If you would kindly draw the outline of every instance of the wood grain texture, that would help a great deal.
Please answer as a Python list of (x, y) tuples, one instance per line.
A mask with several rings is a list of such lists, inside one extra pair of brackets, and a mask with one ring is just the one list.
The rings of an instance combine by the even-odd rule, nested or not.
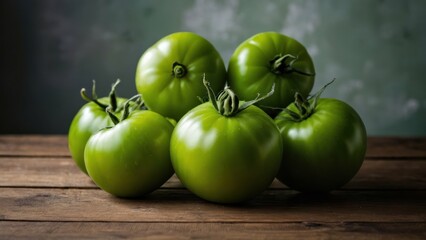
[[(0, 135), (0, 156), (40, 156), (44, 157), (57, 156), (70, 156), (67, 143), (67, 137), (63, 135)], [(426, 158), (426, 138), (383, 137), (368, 137), (366, 158)]]
[(426, 138), (424, 137), (411, 138), (399, 137), (369, 137), (367, 143), (368, 143), (367, 148), (366, 158), (388, 158), (401, 159), (426, 158)]
[(117, 198), (101, 190), (84, 174), (77, 167), (69, 155), (66, 136), (16, 136), (0, 136), (0, 239), (114, 239), (118, 238), (139, 239), (393, 239), (426, 239), (426, 138), (403, 138), (369, 137), (366, 159), (358, 174), (343, 188), (330, 194), (320, 195), (306, 195), (289, 189), (278, 181), (274, 181), (268, 190), (249, 202), (237, 205), (227, 205), (215, 204), (200, 199), (184, 188), (175, 175), (159, 189), (140, 199), (123, 199)]
[(421, 222), (426, 220), (426, 191), (338, 191), (328, 195), (307, 195), (288, 190), (270, 190), (265, 192), (251, 201), (241, 205), (225, 205), (215, 204), (201, 200), (185, 189), (160, 189), (143, 198), (134, 200), (116, 198), (102, 191), (94, 189), (52, 189), (0, 188), (0, 205), (1, 213), (0, 220), (54, 221), (100, 221), (141, 222), (272, 222), (294, 222), (307, 221), (340, 222), (348, 221), (359, 222)]
[(316, 240), (321, 239), (362, 239), (369, 240), (374, 239), (381, 240), (426, 239), (426, 223), (381, 223), (337, 222), (333, 223), (323, 222), (274, 223), (136, 223), (114, 222), (38, 222), (4, 221), (0, 223), (0, 239), (44, 239), (48, 238), (63, 239), (85, 239), (89, 238), (108, 239), (114, 238), (139, 239), (174, 239), (178, 240), (195, 239), (296, 239)]
[(70, 156), (68, 148), (68, 144), (67, 137), (63, 135), (0, 135), (0, 156), (26, 156), (35, 157), (39, 156), (44, 157), (57, 156)]
[[(60, 187), (77, 188), (97, 188), (90, 178), (79, 170), (71, 158), (43, 157), (44, 158), (36, 157), (32, 158), (28, 157), (0, 157), (0, 186), (9, 187), (47, 187), (56, 188)], [(426, 190), (426, 181), (425, 177), (426, 161), (417, 159), (409, 161), (405, 160), (366, 160), (358, 173), (343, 189), (358, 189), (383, 190), (402, 189), (407, 190), (411, 189), (416, 190)], [(176, 176), (174, 176), (161, 187), (165, 188), (184, 188)], [(276, 189), (282, 189), (287, 187), (276, 180), (272, 183), (271, 188)]]

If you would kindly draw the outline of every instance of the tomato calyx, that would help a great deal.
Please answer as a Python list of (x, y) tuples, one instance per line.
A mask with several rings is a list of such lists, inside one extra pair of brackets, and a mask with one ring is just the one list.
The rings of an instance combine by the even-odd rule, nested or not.
[(286, 54), (284, 55), (280, 54), (276, 56), (269, 62), (270, 64), (270, 68), (271, 72), (277, 75), (282, 75), (282, 74), (295, 72), (304, 75), (308, 76), (312, 76), (315, 74), (304, 72), (293, 67), (293, 65), (298, 59), (298, 57), (290, 54)]
[(206, 79), (204, 73), (203, 79), (203, 83), (207, 90), (209, 100), (218, 113), (226, 117), (231, 117), (242, 111), (250, 106), (255, 104), (260, 101), (270, 96), (274, 93), (275, 84), (273, 84), (271, 91), (265, 95), (261, 97), (259, 93), (256, 98), (250, 101), (245, 102), (240, 105), (240, 102), (238, 97), (232, 89), (227, 84), (225, 87), (219, 94), (217, 98), (210, 84)]
[(322, 87), (319, 91), (314, 94), (306, 99), (298, 92), (295, 93), (295, 99), (294, 104), (297, 110), (297, 111), (290, 110), (288, 107), (283, 109), (284, 113), (288, 113), (283, 117), (292, 121), (299, 122), (304, 120), (310, 117), (314, 112), (321, 95), (327, 87), (335, 81), (335, 79), (334, 79)]
[(226, 85), (224, 89), (219, 95), (217, 98), (217, 102), (218, 112), (225, 116), (230, 116), (234, 114), (238, 111), (239, 105), (239, 99), (235, 93), (230, 89), (229, 85)]
[(177, 62), (174, 62), (172, 66), (172, 75), (176, 77), (176, 78), (180, 78), (184, 77), (187, 73), (187, 70), (185, 66), (184, 65)]
[(109, 116), (112, 122), (116, 125), (122, 121), (126, 119), (127, 119), (131, 112), (135, 111), (139, 109), (140, 109), (143, 104), (143, 102), (141, 98), (141, 94), (138, 94), (134, 96), (125, 101), (123, 105), (123, 112), (121, 118), (119, 119), (114, 113), (112, 106), (108, 106), (105, 110), (106, 112)]
[(98, 105), (98, 106), (104, 110), (106, 110), (110, 106), (111, 110), (115, 112), (120, 110), (117, 105), (116, 86), (120, 83), (120, 79), (116, 79), (118, 80), (112, 85), (109, 95), (110, 104), (108, 105), (102, 103), (98, 101), (98, 97), (96, 93), (96, 84), (95, 80), (93, 80), (92, 91), (92, 96), (90, 97), (86, 94), (86, 90), (87, 89), (83, 88), (80, 90), (80, 94), (83, 99), (89, 102), (93, 102)]
[(281, 54), (276, 56), (270, 61), (271, 69), (272, 72), (278, 75), (280, 75), (284, 73), (291, 72), (292, 70), (292, 65), (297, 59), (298, 58), (290, 54), (285, 54), (283, 57)]

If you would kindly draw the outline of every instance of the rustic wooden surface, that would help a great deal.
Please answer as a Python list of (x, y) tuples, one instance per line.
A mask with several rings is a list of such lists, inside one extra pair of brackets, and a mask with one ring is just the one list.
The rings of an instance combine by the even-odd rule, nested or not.
[(198, 198), (185, 189), (174, 176), (158, 190), (143, 198), (134, 200), (119, 199), (99, 190), (88, 177), (80, 172), (70, 157), (65, 136), (5, 136), (0, 136), (0, 239), (44, 239), (48, 238), (69, 239), (99, 238), (178, 239), (426, 239), (426, 138), (372, 137), (368, 138), (368, 150), (364, 164), (354, 179), (343, 188), (328, 195), (307, 195), (298, 193), (275, 181), (268, 190), (251, 201), (240, 205), (223, 205), (210, 203)]

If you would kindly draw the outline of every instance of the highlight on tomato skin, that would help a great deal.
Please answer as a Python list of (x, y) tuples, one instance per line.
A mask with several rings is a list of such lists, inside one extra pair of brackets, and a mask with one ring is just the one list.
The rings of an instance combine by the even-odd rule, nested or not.
[(293, 100), (294, 94), (298, 92), (305, 97), (309, 95), (313, 87), (315, 79), (315, 68), (311, 57), (304, 45), (292, 37), (276, 32), (262, 32), (252, 36), (240, 44), (236, 49), (229, 60), (228, 69), (228, 82), (230, 86), (240, 98), (242, 100), (250, 100), (256, 97), (257, 94), (265, 94), (275, 83), (275, 93), (270, 97), (258, 103), (259, 106), (273, 117), (278, 113), (274, 108), (280, 108), (288, 106)]
[(88, 174), (96, 185), (105, 191), (117, 197), (130, 198), (141, 197), (154, 191), (166, 182), (174, 173), (170, 158), (170, 139), (174, 126), (169, 120), (159, 114), (149, 110), (142, 110), (136, 109), (129, 111), (129, 106), (125, 104), (123, 115), (120, 117), (115, 116), (113, 112), (108, 112), (115, 125), (103, 129), (90, 137), (86, 145), (84, 153), (86, 167)]
[(142, 94), (144, 102), (149, 109), (159, 113), (164, 116), (174, 119), (177, 121), (187, 112), (201, 103), (199, 99), (207, 96), (203, 85), (202, 78), (204, 74), (207, 75), (216, 94), (225, 86), (226, 76), (226, 69), (221, 56), (214, 46), (206, 39), (196, 33), (188, 32), (176, 32), (162, 38), (146, 50), (142, 55), (137, 65), (135, 82), (138, 93)]
[(137, 95), (129, 99), (116, 97), (115, 89), (120, 80), (113, 84), (108, 97), (98, 98), (93, 84), (91, 98), (82, 88), (81, 95), (87, 102), (75, 116), (70, 126), (68, 138), (70, 152), (78, 167), (86, 174), (103, 190), (115, 196), (129, 198), (140, 197), (155, 191), (175, 173), (185, 187), (199, 197), (212, 202), (229, 204), (248, 201), (266, 190), (275, 178), (292, 189), (302, 192), (328, 192), (342, 187), (353, 178), (360, 168), (365, 157), (367, 136), (365, 125), (356, 111), (345, 102), (330, 98), (321, 98), (321, 94), (331, 82), (314, 94), (310, 95), (315, 79), (315, 70), (313, 62), (305, 47), (294, 38), (275, 32), (261, 32), (242, 42), (230, 58), (227, 71), (220, 55), (211, 43), (201, 36), (190, 32), (177, 32), (166, 36), (155, 43), (143, 53), (137, 64), (135, 80)]
[(350, 105), (340, 100), (329, 98), (320, 98), (321, 93), (331, 82), (310, 98), (306, 100), (296, 93), (295, 102), (291, 104), (274, 118), (282, 136), (284, 149), (281, 166), (277, 179), (289, 187), (302, 192), (328, 192), (342, 187), (354, 177), (362, 165), (365, 156), (367, 145), (367, 134), (365, 126), (360, 116)]
[(277, 127), (269, 116), (259, 108), (253, 105), (260, 97), (255, 101), (249, 102), (239, 101), (237, 96), (229, 88), (225, 88), (223, 92), (216, 97), (205, 81), (209, 93), (210, 101), (197, 106), (184, 115), (174, 129), (171, 140), (171, 160), (177, 176), (183, 184), (187, 188), (196, 195), (208, 201), (219, 203), (238, 203), (250, 200), (268, 188), (278, 172), (281, 163), (282, 149), (282, 140)]
[(72, 158), (81, 171), (87, 175), (87, 172), (84, 161), (84, 149), (87, 142), (90, 137), (91, 136), (101, 129), (106, 127), (112, 125), (112, 122), (106, 111), (106, 108), (110, 107), (113, 112), (118, 115), (121, 115), (123, 110), (123, 105), (127, 99), (118, 97), (116, 95), (116, 89), (121, 80), (117, 80), (112, 86), (109, 95), (105, 97), (98, 98), (96, 91), (96, 82), (93, 80), (92, 91), (92, 97), (88, 96), (84, 87), (80, 93), (82, 97), (87, 103), (83, 105), (74, 117), (70, 125), (68, 132), (68, 147)]

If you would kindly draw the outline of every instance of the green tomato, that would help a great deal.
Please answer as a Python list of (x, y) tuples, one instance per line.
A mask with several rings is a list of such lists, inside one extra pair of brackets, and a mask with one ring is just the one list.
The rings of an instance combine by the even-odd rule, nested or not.
[[(176, 174), (182, 183), (192, 192), (205, 200), (221, 203), (236, 203), (248, 200), (265, 190), (271, 183), (278, 172), (281, 160), (282, 146), (280, 134), (272, 119), (257, 106), (249, 106), (243, 110), (228, 115), (220, 113), (212, 102), (206, 102), (189, 111), (177, 124), (171, 138), (171, 158)], [(228, 100), (221, 103), (233, 105)], [(244, 103), (235, 105), (241, 107)]]
[(205, 96), (205, 91), (202, 80), (203, 74), (208, 75), (215, 93), (224, 87), (226, 79), (226, 70), (222, 58), (212, 44), (202, 37), (194, 33), (188, 32), (178, 32), (167, 36), (161, 39), (143, 53), (139, 61), (136, 72), (136, 85), (137, 91), (141, 94), (148, 109), (155, 111), (164, 116), (178, 120), (188, 111), (201, 103), (199, 98)]
[(68, 145), (72, 158), (81, 171), (87, 174), (84, 159), (84, 149), (87, 142), (90, 137), (91, 136), (102, 128), (113, 125), (112, 121), (106, 112), (106, 108), (111, 105), (112, 111), (119, 115), (121, 115), (123, 103), (128, 99), (122, 98), (116, 98), (115, 93), (115, 88), (119, 82), (118, 80), (113, 86), (109, 97), (105, 97), (97, 99), (95, 92), (94, 94), (95, 84), (93, 82), (93, 99), (88, 97), (85, 93), (85, 89), (82, 89), (82, 97), (89, 102), (82, 106), (73, 119), (70, 125), (68, 133)]
[(285, 107), (292, 102), (295, 92), (299, 92), (306, 97), (310, 92), (314, 83), (315, 71), (313, 62), (305, 47), (295, 39), (275, 32), (265, 32), (254, 35), (240, 44), (230, 58), (228, 69), (228, 81), (230, 86), (242, 100), (254, 99), (257, 95), (267, 93), (275, 83), (275, 91), (272, 96), (258, 103), (259, 106), (278, 107)]
[(277, 177), (280, 181), (289, 187), (302, 192), (327, 192), (338, 188), (344, 185), (352, 179), (360, 168), (363, 162), (366, 150), (366, 142), (367, 136), (365, 127), (362, 120), (355, 110), (349, 105), (339, 100), (327, 98), (322, 99), (318, 99), (307, 101), (301, 101), (289, 105), (286, 111), (281, 112), (276, 118), (275, 121), (280, 130), (283, 140), (283, 144), (284, 148), (281, 167)]
[(132, 112), (127, 118), (119, 122), (111, 128), (106, 128), (91, 136), (87, 143), (84, 154), (86, 167), (89, 175), (95, 183), (103, 190), (113, 195), (120, 197), (139, 197), (149, 193), (157, 189), (173, 175), (173, 170), (170, 159), (170, 139), (173, 129), (173, 125), (165, 118), (157, 113), (148, 110)]

